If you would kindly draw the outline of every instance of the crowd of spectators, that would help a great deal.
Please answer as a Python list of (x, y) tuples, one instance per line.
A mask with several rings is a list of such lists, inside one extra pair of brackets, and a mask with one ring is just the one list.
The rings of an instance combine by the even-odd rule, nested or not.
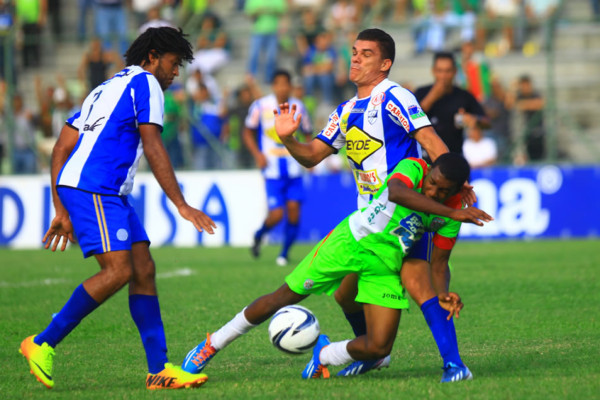
[[(209, 0), (78, 0), (77, 40), (83, 45), (76, 86), (61, 77), (45, 88), (40, 80), (36, 83), (37, 104), (26, 105), (19, 89), (19, 71), (35, 70), (43, 65), (42, 34), (46, 31), (61, 38), (61, 0), (0, 0), (0, 72), (2, 96), (0, 107), (0, 154), (4, 154), (9, 134), (12, 138), (11, 170), (15, 173), (28, 173), (47, 170), (49, 154), (65, 117), (76, 109), (86, 93), (124, 66), (121, 58), (133, 37), (149, 28), (168, 25), (185, 27), (195, 46), (195, 60), (165, 94), (165, 113), (164, 142), (177, 169), (253, 168), (253, 162), (240, 137), (249, 105), (268, 87), (272, 73), (284, 58), (294, 77), (294, 89), (307, 106), (318, 130), (327, 116), (319, 113), (352, 96), (355, 87), (347, 79), (352, 45), (357, 31), (366, 25), (387, 24), (412, 32), (414, 55), (423, 57), (441, 51), (454, 51), (457, 55), (456, 85), (470, 92), (483, 107), (490, 121), (490, 129), (469, 129), (464, 134), (470, 147), (494, 144), (494, 162), (511, 163), (545, 159), (543, 116), (544, 102), (529, 76), (522, 76), (516, 84), (508, 84), (490, 68), (488, 59), (515, 51), (529, 54), (542, 50), (545, 42), (539, 38), (550, 33), (552, 17), (562, 4), (559, 0), (235, 0), (227, 16)], [(226, 79), (216, 79), (224, 68), (232, 62), (245, 65), (246, 78), (242, 84), (232, 84)], [(231, 37), (231, 16), (247, 19), (249, 28), (248, 35)], [(518, 138), (512, 134), (510, 121), (514, 114), (522, 114), (526, 130)], [(597, 2), (592, 1), (592, 9), (597, 13)], [(340, 162), (334, 162), (335, 170), (340, 168)]]

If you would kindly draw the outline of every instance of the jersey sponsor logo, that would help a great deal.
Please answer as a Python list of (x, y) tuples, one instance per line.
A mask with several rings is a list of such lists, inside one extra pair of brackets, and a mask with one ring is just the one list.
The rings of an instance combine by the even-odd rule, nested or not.
[(352, 108), (350, 111), (350, 113), (364, 113), (366, 110), (363, 108)]
[(382, 93), (379, 93), (373, 97), (372, 96), (371, 102), (374, 106), (378, 106), (384, 102), (385, 98), (385, 92), (380, 92)]
[(409, 116), (411, 120), (417, 119), (425, 116), (425, 114), (421, 108), (417, 105), (413, 105), (408, 107)]
[(386, 105), (386, 110), (390, 112), (392, 121), (403, 127), (407, 131), (405, 132), (410, 132), (410, 125), (407, 119), (405, 118), (400, 109), (397, 105), (390, 101)]
[(424, 227), (422, 219), (420, 215), (416, 213), (412, 213), (400, 221), (399, 226), (390, 232), (390, 233), (399, 237), (399, 243), (405, 255), (409, 251), (413, 244), (421, 237), (424, 232)]
[(433, 232), (435, 232), (447, 224), (447, 221), (440, 217), (434, 217), (430, 223), (428, 231)]
[(369, 110), (367, 115), (368, 119), (368, 121), (371, 125), (375, 123), (378, 117), (378, 110), (376, 109), (371, 109), (373, 110)]
[(350, 114), (349, 112), (347, 113), (342, 115), (341, 120), (339, 125), (342, 132), (345, 133), (347, 132), (348, 120)]
[(372, 212), (369, 214), (368, 219), (368, 224), (370, 225), (374, 224), (374, 220), (377, 215), (382, 211), (386, 209), (386, 205), (381, 203), (378, 203), (373, 209), (372, 207)]
[(365, 194), (369, 195), (377, 193), (382, 184), (379, 178), (376, 170), (363, 171), (358, 169), (354, 169), (353, 174), (360, 194)]
[(101, 125), (101, 121), (106, 118), (104, 117), (102, 117), (98, 119), (92, 124), (90, 126), (89, 124), (85, 124), (83, 130), (85, 132), (89, 131), (93, 132), (97, 127)]
[(337, 130), (338, 126), (339, 118), (337, 114), (337, 113), (331, 117), (329, 122), (325, 129), (323, 130), (322, 134), (325, 138), (330, 139), (331, 139)]
[(359, 128), (352, 126), (348, 132), (346, 138), (346, 149), (347, 157), (357, 165), (361, 165), (364, 160), (383, 146), (383, 142), (377, 139), (372, 137)]

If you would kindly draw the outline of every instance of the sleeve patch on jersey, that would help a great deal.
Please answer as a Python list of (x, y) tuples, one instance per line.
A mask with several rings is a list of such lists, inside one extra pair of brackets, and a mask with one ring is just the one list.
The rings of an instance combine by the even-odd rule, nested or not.
[(409, 121), (407, 119), (403, 114), (401, 109), (395, 104), (389, 100), (385, 107), (386, 110), (390, 112), (390, 119), (398, 125), (403, 127), (407, 133), (411, 130)]
[(433, 238), (433, 244), (437, 247), (444, 250), (451, 250), (454, 246), (456, 242), (456, 237), (452, 238), (448, 238), (440, 235), (436, 233)]
[(425, 113), (423, 111), (419, 106), (420, 105), (412, 105), (408, 107), (408, 111), (410, 119), (413, 120), (423, 117), (425, 117)]
[(395, 173), (388, 179), (398, 179), (402, 181), (408, 188), (412, 189), (414, 188), (414, 184), (409, 177), (406, 176), (400, 173)]
[(336, 112), (330, 119), (327, 125), (323, 130), (320, 135), (321, 136), (327, 139), (331, 140), (335, 134), (338, 130), (339, 117), (338, 116)]

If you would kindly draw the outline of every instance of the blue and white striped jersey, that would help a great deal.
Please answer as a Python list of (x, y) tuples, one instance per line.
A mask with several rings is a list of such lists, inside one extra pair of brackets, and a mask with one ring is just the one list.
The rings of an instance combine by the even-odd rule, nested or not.
[(129, 66), (93, 90), (84, 101), (81, 111), (68, 119), (67, 123), (79, 131), (79, 140), (57, 178), (57, 185), (73, 187), (94, 193), (110, 195), (126, 195), (131, 192), (134, 178), (143, 149), (138, 126), (142, 124), (156, 124), (162, 129), (164, 108), (164, 95), (159, 83), (153, 75), (138, 66)]
[(358, 188), (358, 209), (366, 207), (374, 194), (379, 190), (388, 175), (401, 160), (410, 157), (421, 158), (421, 147), (413, 136), (416, 130), (431, 124), (412, 93), (395, 82), (385, 79), (372, 90), (370, 97), (359, 99), (356, 96), (340, 105), (329, 117), (327, 125), (316, 137), (339, 151), (346, 144), (346, 152)]
[[(263, 176), (268, 179), (293, 178), (300, 176), (303, 172), (303, 168), (289, 153), (289, 152), (281, 142), (275, 130), (273, 109), (279, 109), (279, 105), (274, 94), (270, 94), (254, 101), (250, 107), (245, 122), (245, 126), (250, 129), (257, 131), (257, 140), (259, 148), (265, 156), (267, 160), (267, 167), (263, 169)], [(303, 115), (300, 127), (301, 131), (305, 134), (312, 134), (312, 128), (309, 116), (303, 103), (298, 99), (291, 97), (288, 101), (290, 107), (295, 104), (297, 107), (297, 112)]]

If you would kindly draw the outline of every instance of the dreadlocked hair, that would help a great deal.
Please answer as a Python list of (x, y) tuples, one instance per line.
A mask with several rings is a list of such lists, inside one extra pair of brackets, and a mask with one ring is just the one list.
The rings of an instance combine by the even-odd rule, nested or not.
[(181, 28), (176, 29), (171, 27), (161, 27), (157, 28), (149, 28), (134, 41), (124, 55), (126, 63), (126, 65), (140, 65), (144, 62), (150, 62), (149, 57), (149, 53), (154, 52), (159, 56), (168, 53), (174, 53), (182, 57), (182, 61), (191, 62), (194, 58), (191, 44), (187, 39)]

